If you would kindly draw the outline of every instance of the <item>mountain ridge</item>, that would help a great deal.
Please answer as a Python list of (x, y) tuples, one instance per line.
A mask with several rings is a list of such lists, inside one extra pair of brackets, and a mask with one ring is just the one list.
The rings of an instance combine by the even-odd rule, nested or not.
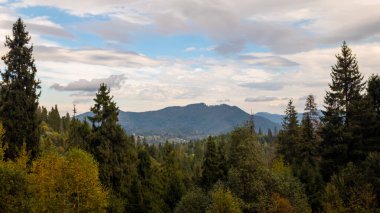
[[(242, 125), (250, 119), (250, 114), (249, 114), (238, 107), (225, 104), (215, 105), (207, 105), (204, 103), (197, 103), (184, 106), (170, 106), (162, 109), (143, 112), (131, 112), (119, 111), (119, 124), (125, 129), (127, 133), (142, 136), (161, 136), (165, 138), (179, 138), (188, 140), (207, 137), (209, 135), (217, 135), (226, 133), (234, 129), (234, 128)], [(269, 128), (273, 131), (281, 129), (281, 125), (266, 118), (255, 114), (254, 119), (256, 130), (261, 129), (265, 134)], [(78, 118), (83, 119), (91, 114), (91, 111), (77, 116)]]

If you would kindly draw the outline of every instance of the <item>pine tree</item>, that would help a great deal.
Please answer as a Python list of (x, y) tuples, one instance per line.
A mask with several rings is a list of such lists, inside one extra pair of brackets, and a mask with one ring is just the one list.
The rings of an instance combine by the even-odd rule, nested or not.
[(368, 82), (367, 95), (370, 100), (371, 100), (372, 106), (372, 107), (375, 111), (379, 119), (380, 117), (380, 76), (378, 75), (372, 75), (369, 80)]
[(293, 100), (290, 99), (288, 103), (287, 107), (285, 111), (285, 115), (283, 119), (283, 123), (282, 124), (283, 128), (280, 132), (278, 138), (278, 152), (282, 155), (284, 156), (285, 161), (289, 163), (293, 163), (297, 160), (296, 151), (299, 141), (299, 128), (297, 116), (297, 110), (296, 112), (295, 107), (293, 104)]
[(61, 128), (61, 119), (57, 105), (55, 105), (55, 106), (50, 109), (52, 110), (48, 113), (47, 122), (47, 123), (54, 131), (59, 132), (60, 132)]
[(166, 206), (165, 212), (172, 212), (177, 204), (181, 199), (185, 191), (184, 178), (178, 162), (178, 157), (176, 151), (173, 147), (173, 145), (166, 142), (163, 148), (164, 159), (163, 170), (164, 182), (165, 182), (164, 186), (164, 190), (163, 196)]
[(46, 108), (43, 106), (39, 106), (37, 109), (38, 119), (39, 117), (39, 122), (43, 122), (41, 121), (47, 122), (48, 113)]
[[(330, 175), (351, 160), (355, 160), (357, 158), (355, 150), (356, 143), (360, 144), (362, 139), (361, 131), (356, 128), (362, 117), (362, 98), (361, 93), (364, 87), (363, 78), (359, 71), (358, 64), (356, 58), (352, 53), (351, 49), (347, 45), (344, 41), (341, 50), (341, 54), (336, 55), (337, 63), (332, 68), (331, 76), (333, 82), (329, 84), (330, 90), (326, 93), (325, 100), (325, 105), (326, 111), (324, 111), (322, 121), (323, 125), (321, 133), (323, 140), (322, 146), (323, 150), (322, 157), (323, 157), (322, 166), (325, 180), (329, 179)], [(357, 134), (352, 134), (357, 130)]]
[(137, 186), (135, 181), (136, 173), (136, 168), (137, 154), (134, 145), (134, 139), (127, 136), (118, 122), (118, 116), (119, 110), (110, 94), (110, 90), (105, 83), (101, 84), (94, 100), (95, 104), (91, 109), (93, 116), (88, 117), (92, 124), (93, 130), (91, 138), (90, 149), (92, 153), (99, 163), (99, 173), (100, 179), (103, 185), (111, 189), (113, 198), (118, 201), (114, 206), (112, 202), (108, 211), (125, 211), (129, 212), (133, 206), (128, 206), (128, 200), (136, 200), (135, 195), (131, 190), (135, 190)]
[(296, 156), (299, 156), (293, 168), (294, 173), (304, 185), (307, 196), (308, 194), (309, 201), (314, 211), (318, 211), (320, 208), (320, 203), (321, 191), (323, 187), (322, 177), (320, 173), (319, 164), (319, 144), (320, 140), (317, 134), (319, 123), (318, 112), (316, 103), (313, 95), (309, 95), (306, 100), (305, 109), (302, 120), (301, 125), (301, 140), (298, 146)]
[(86, 120), (82, 122), (76, 118), (74, 116), (70, 122), (70, 125), (68, 131), (68, 139), (70, 147), (77, 147), (83, 150), (90, 151), (89, 143), (90, 139), (91, 131), (91, 127)]
[(102, 126), (109, 126), (107, 127), (117, 126), (119, 110), (114, 101), (112, 101), (113, 97), (111, 96), (110, 95), (110, 89), (103, 83), (102, 83), (94, 100), (95, 104), (92, 108), (91, 106), (91, 110), (95, 116), (89, 117), (88, 117), (91, 122), (92, 122), (92, 126), (95, 130), (96, 129)]
[(301, 133), (302, 143), (299, 144), (298, 151), (302, 161), (306, 160), (311, 164), (315, 166), (316, 164), (316, 158), (318, 158), (318, 148), (317, 129), (319, 124), (318, 111), (316, 105), (315, 100), (313, 95), (309, 95), (306, 100), (305, 109), (302, 120), (301, 125), (302, 132)]
[(210, 136), (209, 137), (206, 144), (206, 149), (204, 157), (204, 160), (202, 168), (202, 174), (201, 185), (207, 190), (209, 190), (213, 185), (215, 183), (220, 179), (222, 174), (221, 173), (219, 166), (219, 158), (216, 146), (214, 139)]
[(133, 196), (136, 198), (131, 202), (129, 202), (131, 212), (158, 212), (162, 210), (164, 203), (162, 195), (162, 184), (160, 174), (158, 171), (155, 171), (154, 165), (152, 165), (151, 157), (146, 150), (147, 147), (140, 147), (138, 154), (138, 159), (137, 170), (138, 176), (135, 181), (136, 182), (135, 187), (136, 194), (141, 196)]
[(364, 140), (361, 147), (362, 153), (366, 155), (370, 152), (380, 152), (380, 77), (377, 75), (373, 75), (368, 79), (367, 93), (364, 99), (362, 106), (363, 110), (363, 114), (360, 125)]
[(16, 157), (24, 142), (27, 144), (27, 149), (31, 154), (32, 158), (36, 156), (38, 150), (39, 136), (39, 121), (37, 113), (40, 84), (40, 81), (36, 79), (36, 74), (37, 70), (34, 63), (34, 59), (32, 55), (33, 51), (33, 46), (28, 46), (31, 38), (25, 28), (23, 21), (19, 18), (13, 26), (13, 37), (6, 37), (5, 46), (10, 48), (8, 53), (1, 58), (6, 66), (5, 71), (1, 73), (2, 78), (0, 100), (0, 117), (6, 130), (5, 141), (10, 145), (5, 157), (12, 159)]
[(271, 181), (265, 168), (262, 159), (261, 150), (258, 142), (256, 136), (251, 134), (250, 128), (244, 127), (240, 127), (231, 132), (231, 141), (229, 153), (229, 157), (228, 185), (233, 193), (240, 198), (247, 204), (245, 207), (247, 212), (255, 212), (255, 203), (259, 202), (259, 199), (268, 192), (267, 183)]
[(352, 53), (351, 49), (347, 45), (344, 41), (341, 50), (341, 55), (336, 56), (337, 60), (337, 64), (332, 67), (332, 71), (331, 75), (332, 79), (332, 84), (329, 85), (331, 91), (326, 93), (326, 99), (332, 98), (338, 105), (338, 110), (340, 107), (341, 112), (340, 116), (342, 116), (344, 124), (347, 126), (350, 124), (351, 120), (355, 115), (355, 104), (361, 100), (361, 93), (364, 88), (363, 77), (359, 71), (358, 63), (355, 56)]
[(62, 128), (63, 132), (67, 133), (68, 132), (70, 128), (70, 124), (71, 120), (69, 113), (67, 112), (65, 116), (61, 118)]

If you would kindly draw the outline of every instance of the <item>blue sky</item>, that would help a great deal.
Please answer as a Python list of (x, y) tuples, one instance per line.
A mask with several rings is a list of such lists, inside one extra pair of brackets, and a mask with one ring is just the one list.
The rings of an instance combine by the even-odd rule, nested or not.
[[(373, 73), (379, 73), (380, 39), (380, 2), (376, 0), (321, 1), (287, 0), (278, 1), (240, 0), (233, 1), (223, 0), (202, 1), (198, 0), (87, 0), (80, 1), (68, 0), (64, 1), (54, 0), (0, 0), (0, 43), (4, 42), (6, 35), (11, 35), (11, 27), (18, 17), (22, 17), (32, 37), (32, 42), (35, 47), (34, 54), (42, 87), (41, 104), (50, 107), (57, 103), (62, 113), (72, 110), (74, 103), (80, 112), (88, 111), (99, 84), (104, 81), (110, 86), (120, 109), (127, 111), (142, 111), (159, 109), (167, 106), (188, 104), (202, 102), (212, 105), (224, 103), (241, 107), (245, 111), (264, 111), (281, 113), (289, 98), (293, 98), (299, 111), (303, 111), (304, 97), (309, 94), (314, 94), (320, 107), (329, 81), (330, 68), (335, 62), (334, 54), (338, 53), (342, 41), (346, 40), (358, 58), (361, 71), (366, 78)], [(1, 45), (0, 50), (1, 55), (5, 54), (7, 49)]]

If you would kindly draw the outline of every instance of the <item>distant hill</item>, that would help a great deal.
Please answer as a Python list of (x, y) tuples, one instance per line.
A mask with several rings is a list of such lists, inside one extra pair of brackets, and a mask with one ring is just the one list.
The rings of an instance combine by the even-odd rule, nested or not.
[[(259, 112), (254, 115), (257, 116), (265, 118), (277, 124), (281, 125), (284, 115), (268, 113), (269, 112)], [(297, 116), (298, 121), (301, 122), (303, 117), (303, 113), (298, 113)], [(318, 110), (319, 116), (321, 116), (323, 115), (321, 110)]]
[(274, 114), (266, 112), (259, 112), (254, 115), (259, 116), (267, 119), (277, 124), (281, 124), (282, 122), (282, 118), (283, 120), (284, 115), (276, 114)]
[[(217, 135), (228, 132), (249, 120), (250, 116), (249, 114), (237, 107), (224, 104), (212, 106), (209, 106), (203, 103), (199, 103), (197, 104), (193, 104), (182, 107), (178, 106), (168, 107), (160, 110), (143, 112), (126, 112), (120, 111), (119, 116), (119, 122), (128, 133), (143, 136), (161, 136), (166, 139), (171, 138), (191, 139), (207, 137), (209, 135)], [(278, 131), (281, 127), (279, 123), (274, 122), (269, 119), (258, 115), (253, 117), (257, 131), (260, 127), (263, 132), (265, 132), (269, 129), (275, 130), (275, 127)], [(77, 117), (83, 118), (91, 114), (89, 113), (85, 113)]]

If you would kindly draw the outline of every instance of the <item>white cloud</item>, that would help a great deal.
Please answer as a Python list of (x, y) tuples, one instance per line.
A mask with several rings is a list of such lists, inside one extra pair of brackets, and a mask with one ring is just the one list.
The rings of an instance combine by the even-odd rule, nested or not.
[(353, 0), (332, 2), (328, 0), (316, 1), (288, 0), (279, 1), (239, 0), (233, 2), (225, 0), (208, 1), (190, 0), (181, 1), (173, 0), (131, 0), (127, 1), (121, 0), (98, 0), (77, 2), (72, 0), (63, 1), (53, 0), (26, 0), (13, 3), (14, 7), (46, 6), (59, 8), (71, 14), (79, 16), (91, 16), (98, 15), (110, 19), (103, 21), (96, 21), (88, 24), (92, 30), (108, 40), (125, 42), (130, 40), (131, 33), (138, 31), (156, 31), (165, 34), (186, 34), (190, 33), (201, 34), (211, 39), (216, 43), (214, 50), (222, 54), (229, 54), (241, 51), (249, 44), (264, 46), (277, 53), (293, 53), (312, 49), (321, 45), (334, 45), (344, 39), (350, 41), (363, 41), (380, 35), (380, 30), (377, 26), (380, 22), (380, 3), (375, 1), (363, 1)]
[(119, 67), (123, 66), (130, 67), (139, 67), (160, 66), (162, 63), (162, 61), (152, 59), (143, 55), (132, 52), (119, 51), (103, 49), (71, 49), (58, 47), (35, 46), (35, 53), (36, 57), (43, 61), (64, 62), (78, 62), (88, 64), (100, 65), (112, 67)]
[(194, 47), (189, 47), (185, 49), (185, 52), (192, 52), (198, 49)]
[(288, 98), (282, 98), (270, 96), (260, 96), (256, 97), (251, 97), (245, 98), (245, 102), (270, 102), (280, 100), (288, 100)]
[[(73, 102), (78, 104), (78, 109), (83, 112), (89, 110), (91, 94), (86, 93), (79, 97), (71, 97), (69, 93), (48, 89), (55, 83), (61, 86), (84, 79), (88, 84), (93, 79), (106, 79), (113, 75), (127, 76), (128, 80), (121, 83), (111, 91), (122, 110), (139, 111), (151, 110), (171, 105), (183, 105), (196, 102), (205, 102), (211, 104), (221, 101), (236, 105), (248, 111), (252, 108), (258, 111), (282, 112), (286, 101), (275, 97), (287, 97), (297, 99), (313, 92), (318, 97), (317, 102), (321, 106), (330, 78), (331, 65), (335, 64), (334, 55), (339, 52), (339, 46), (342, 40), (346, 40), (358, 58), (361, 72), (367, 77), (372, 73), (379, 73), (380, 37), (380, 5), (378, 1), (363, 0), (335, 1), (326, 0), (316, 1), (292, 0), (275, 1), (243, 0), (232, 1), (224, 0), (207, 1), (191, 0), (180, 1), (174, 0), (106, 0), (83, 1), (29, 0), (12, 3), (13, 7), (48, 6), (58, 8), (76, 16), (87, 16), (86, 22), (74, 24), (86, 33), (98, 34), (109, 44), (124, 44), (130, 42), (138, 35), (195, 35), (209, 40), (212, 46), (200, 48), (198, 44), (186, 44), (189, 48), (179, 51), (193, 51), (200, 54), (204, 51), (215, 51), (229, 57), (198, 57), (190, 59), (183, 59), (179, 57), (153, 58), (133, 52), (104, 49), (92, 47), (75, 49), (61, 46), (43, 38), (46, 34), (67, 39), (74, 39), (68, 29), (58, 23), (52, 22), (49, 17), (25, 18), (35, 46), (35, 56), (39, 75), (43, 83), (42, 104), (52, 105), (56, 102), (64, 109), (71, 111)], [(11, 25), (18, 16), (8, 8), (0, 7), (0, 42), (9, 34)], [(239, 57), (236, 53), (246, 48), (248, 45), (258, 46), (269, 50), (265, 53), (252, 52)], [(302, 111), (304, 102), (298, 101), (297, 106)], [(272, 72), (279, 68), (282, 72)], [(1, 48), (2, 54), (6, 50)]]
[(68, 83), (66, 86), (61, 85), (57, 83), (53, 84), (50, 88), (60, 91), (75, 91), (92, 92), (97, 91), (99, 87), (102, 83), (106, 84), (109, 88), (119, 88), (126, 78), (124, 75), (112, 75), (107, 78), (97, 78), (89, 80), (84, 79), (80, 79), (76, 81)]
[[(79, 79), (88, 79), (107, 78), (111, 75), (126, 75), (129, 79), (121, 84), (119, 88), (115, 87), (111, 91), (121, 109), (131, 111), (142, 111), (151, 110), (173, 105), (184, 105), (192, 103), (204, 102), (208, 104), (222, 103), (214, 100), (229, 100), (228, 104), (236, 105), (248, 111), (252, 108), (256, 111), (265, 111), (282, 113), (287, 102), (283, 97), (293, 98), (296, 102), (297, 109), (302, 112), (305, 102), (297, 99), (311, 93), (317, 97), (317, 103), (321, 107), (330, 79), (331, 65), (336, 63), (334, 56), (341, 50), (337, 47), (332, 49), (314, 50), (285, 56), (298, 64), (296, 71), (275, 73), (266, 70), (247, 67), (238, 60), (229, 59), (219, 60), (210, 58), (176, 59), (167, 59), (157, 66), (145, 65), (141, 63), (138, 67), (100, 65), (88, 64), (90, 61), (65, 63), (64, 61), (52, 62), (39, 62), (39, 75), (45, 86), (43, 90), (43, 96), (52, 94), (45, 94), (46, 88), (57, 82), (61, 85), (66, 85)], [(367, 44), (350, 46), (358, 57), (361, 72), (367, 77), (372, 73), (378, 73), (379, 62), (375, 56), (380, 55), (380, 43)], [(87, 111), (92, 103), (85, 101), (95, 94), (86, 94), (82, 98), (66, 96), (61, 99), (62, 105), (73, 102), (77, 103), (78, 109)], [(202, 72), (194, 71), (194, 64), (204, 67)], [(62, 96), (62, 92), (54, 91), (55, 96)], [(53, 105), (56, 100), (52, 99), (47, 105)], [(66, 110), (71, 110), (72, 106), (68, 104)], [(43, 98), (45, 104), (48, 98)], [(247, 96), (252, 98), (246, 100)]]

